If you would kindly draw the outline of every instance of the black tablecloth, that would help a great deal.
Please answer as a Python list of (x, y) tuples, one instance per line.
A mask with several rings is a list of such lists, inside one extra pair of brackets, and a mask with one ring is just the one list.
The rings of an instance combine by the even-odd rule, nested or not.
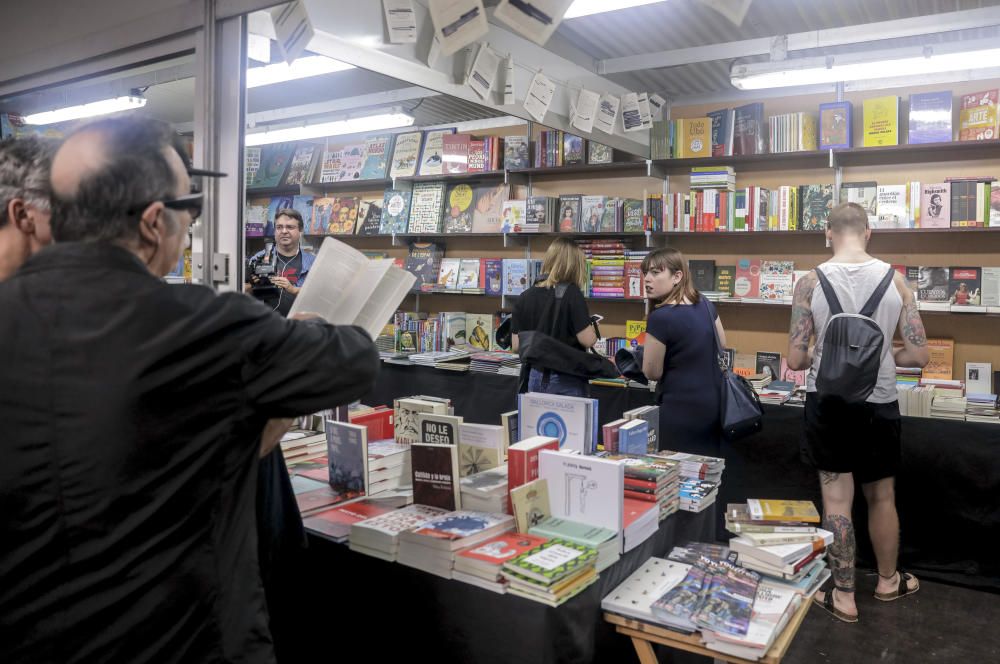
[[(1000, 426), (922, 418), (903, 418), (903, 463), (896, 485), (901, 527), (901, 562), (904, 567), (931, 579), (1000, 591), (1000, 558), (989, 543), (1000, 537)], [(749, 439), (723, 448), (727, 460), (718, 502), (715, 536), (720, 542), (728, 539), (722, 519), (726, 502), (743, 502), (748, 497), (767, 497), (821, 501), (818, 477), (799, 460), (799, 443), (802, 427), (802, 409), (788, 406), (765, 406), (765, 431)], [(384, 364), (374, 390), (363, 397), (363, 403), (392, 405), (392, 399), (421, 393), (452, 398), (456, 413), (475, 423), (498, 423), (500, 413), (516, 409), (516, 378), (475, 373), (457, 374), (425, 367)], [(599, 419), (602, 424), (618, 418), (624, 410), (653, 403), (653, 394), (647, 390), (592, 386), (592, 397), (599, 399)], [(860, 565), (874, 566), (864, 509), (855, 509)], [(855, 503), (864, 504), (859, 486)]]

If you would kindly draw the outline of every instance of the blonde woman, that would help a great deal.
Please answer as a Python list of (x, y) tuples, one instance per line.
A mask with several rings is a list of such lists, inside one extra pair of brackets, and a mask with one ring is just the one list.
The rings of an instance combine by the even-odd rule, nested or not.
[[(586, 259), (581, 249), (569, 238), (556, 238), (548, 248), (543, 261), (542, 274), (535, 284), (521, 295), (514, 306), (512, 318), (512, 349), (518, 350), (518, 332), (538, 331), (552, 336), (576, 349), (583, 351), (591, 348), (598, 340), (583, 292), (586, 287)], [(522, 391), (541, 392), (570, 396), (585, 396), (588, 392), (588, 379), (547, 369), (528, 367), (522, 370)], [(561, 303), (557, 308), (556, 289), (560, 286), (565, 289)], [(525, 382), (525, 370), (528, 374)]]
[(648, 379), (657, 381), (657, 402), (660, 407), (661, 429), (665, 434), (660, 437), (662, 447), (684, 452), (706, 454), (715, 456), (719, 454), (721, 435), (720, 415), (721, 373), (718, 366), (715, 336), (717, 331), (723, 349), (726, 343), (724, 330), (713, 305), (695, 289), (684, 256), (677, 249), (667, 248), (651, 252), (642, 262), (646, 295), (656, 305), (648, 316), (643, 359), (643, 372)]

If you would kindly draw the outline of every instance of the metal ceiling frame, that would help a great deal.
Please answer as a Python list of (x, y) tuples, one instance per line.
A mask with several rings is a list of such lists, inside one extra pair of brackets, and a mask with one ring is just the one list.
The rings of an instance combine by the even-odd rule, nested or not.
[[(822, 30), (795, 33), (784, 36), (788, 52), (870, 42), (1000, 25), (1000, 6), (950, 12)], [(596, 73), (603, 75), (669, 67), (696, 63), (770, 54), (775, 45), (775, 39), (783, 36), (773, 36), (622, 57), (597, 60)]]

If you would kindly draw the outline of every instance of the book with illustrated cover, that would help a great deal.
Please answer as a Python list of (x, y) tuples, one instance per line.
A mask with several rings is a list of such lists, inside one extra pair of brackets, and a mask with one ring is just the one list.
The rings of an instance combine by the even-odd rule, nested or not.
[(953, 100), (951, 90), (922, 93), (915, 93), (910, 96), (908, 139), (909, 144), (952, 142), (952, 135)]
[(453, 184), (448, 187), (446, 202), (444, 208), (444, 233), (468, 233), (473, 231), (473, 188), (467, 184)]
[(414, 234), (426, 233), (436, 234), (441, 232), (442, 216), (446, 201), (445, 195), (446, 187), (445, 182), (419, 182), (414, 184), (412, 191), (409, 216), (409, 233)]
[(443, 136), (453, 134), (457, 131), (453, 128), (448, 129), (432, 130), (425, 133), (420, 159), (419, 172), (420, 175), (440, 175), (444, 172), (443, 167)]
[(417, 416), (417, 424), (420, 442), (429, 445), (452, 445), (457, 446), (459, 442), (459, 430), (464, 418), (460, 416), (455, 416), (430, 412), (420, 412)]
[(686, 158), (709, 157), (712, 153), (711, 132), (712, 122), (709, 117), (685, 119), (678, 120), (678, 158)]
[(860, 205), (867, 213), (870, 227), (874, 227), (877, 222), (877, 183), (873, 181), (867, 182), (852, 182), (841, 184), (840, 199), (841, 203), (851, 202)]
[(282, 181), (282, 177), (286, 172), (297, 144), (291, 143), (276, 143), (262, 146), (260, 164), (254, 179), (253, 188), (270, 188), (277, 187)]
[(691, 619), (702, 628), (739, 636), (746, 634), (750, 623), (754, 601), (760, 577), (757, 573), (724, 561), (714, 563), (713, 575), (707, 585), (705, 601)]
[(327, 440), (327, 453), (330, 487), (343, 494), (346, 500), (352, 499), (366, 494), (368, 477), (367, 428), (364, 426), (327, 419), (324, 424)]
[(951, 188), (949, 182), (934, 184), (923, 184), (921, 188), (920, 211), (920, 228), (949, 228), (951, 224)]
[[(474, 187), (473, 192), (474, 199), (471, 229), (473, 233), (498, 233), (502, 231), (504, 224), (504, 216), (505, 206), (510, 196), (511, 188), (509, 184), (499, 183), (495, 185), (481, 185)], [(512, 219), (508, 222), (512, 225), (523, 224), (523, 213), (519, 219)], [(520, 201), (522, 209), (524, 203)]]
[(800, 198), (801, 216), (799, 229), (805, 231), (815, 231), (826, 230), (827, 222), (833, 206), (833, 184), (824, 185), (801, 185), (800, 190)]
[(691, 566), (682, 581), (669, 589), (652, 603), (650, 608), (654, 616), (661, 622), (675, 629), (690, 633), (696, 630), (697, 626), (691, 619), (701, 606), (704, 590), (712, 575), (711, 568), (713, 563), (709, 558), (700, 557)]
[(503, 564), (505, 569), (518, 575), (532, 579), (546, 585), (550, 585), (596, 564), (598, 554), (596, 549), (567, 540), (554, 538)]
[(772, 380), (777, 380), (780, 375), (781, 361), (781, 354), (777, 352), (756, 351), (755, 356), (755, 370), (757, 374), (769, 374)]
[(245, 187), (250, 188), (255, 187), (255, 178), (261, 164), (261, 159), (262, 149), (259, 145), (255, 147), (245, 147), (245, 162), (244, 166), (245, 178)]
[(601, 231), (603, 218), (605, 213), (605, 207), (608, 203), (608, 198), (605, 196), (581, 196), (582, 215), (580, 219), (579, 231), (586, 233), (596, 233)]
[(343, 153), (339, 148), (332, 150), (324, 150), (322, 154), (318, 168), (318, 176), (315, 181), (321, 184), (335, 182), (340, 172)]
[(334, 199), (334, 203), (330, 215), (328, 223), (328, 234), (333, 235), (353, 235), (357, 224), (358, 204), (358, 197), (342, 196)]
[(909, 227), (908, 194), (906, 185), (878, 185), (876, 192), (876, 222), (872, 227), (878, 229), (896, 229)]
[(416, 277), (416, 281), (411, 292), (416, 292), (424, 290), (429, 290), (436, 284), (440, 269), (441, 260), (444, 254), (444, 245), (436, 243), (419, 243), (415, 242), (410, 244), (408, 256), (405, 262), (405, 269)]
[(466, 259), (460, 259), (460, 268), (457, 287), (461, 290), (475, 290), (481, 288), (481, 275), (482, 261), (478, 258), (470, 258)]
[(401, 533), (400, 541), (416, 542), (424, 546), (452, 551), (470, 546), (494, 536), (500, 532), (509, 531), (513, 526), (513, 519), (510, 515), (464, 510), (453, 512), (431, 520), (412, 530)]
[(386, 175), (393, 137), (390, 133), (366, 137), (363, 150), (363, 160), (360, 177), (362, 179), (384, 179)]
[(457, 258), (445, 257), (441, 259), (436, 285), (445, 290), (456, 290), (458, 286), (458, 274), (460, 269), (461, 259)]
[(945, 267), (937, 267), (919, 266), (918, 271), (917, 296), (920, 303), (947, 303), (949, 299), (949, 269)]
[(303, 221), (303, 228), (307, 228), (312, 216), (312, 210), (314, 201), (314, 197), (311, 195), (294, 195), (291, 208), (298, 211), (302, 217)]
[(313, 200), (311, 214), (308, 218), (304, 217), (305, 232), (309, 235), (324, 235), (328, 234), (330, 221), (333, 215), (334, 208), (337, 203), (337, 199), (330, 197), (317, 197)]
[(928, 338), (927, 343), (929, 354), (929, 363), (922, 369), (922, 379), (936, 379), (949, 380), (953, 379), (954, 369), (954, 340), (946, 339)]
[(760, 259), (740, 259), (736, 267), (736, 277), (734, 283), (734, 292), (735, 296), (743, 298), (760, 298), (761, 270), (761, 263)]
[(310, 181), (312, 175), (315, 157), (319, 154), (320, 150), (316, 144), (299, 144), (295, 149), (283, 181), (282, 185), (293, 185), (302, 184)]
[(525, 231), (527, 222), (527, 201), (523, 200), (506, 200), (502, 203), (501, 212), (500, 233), (516, 233)]
[(605, 164), (612, 163), (613, 155), (613, 151), (611, 147), (592, 140), (588, 141), (588, 156), (587, 163), (592, 164)]
[(767, 126), (764, 119), (764, 112), (763, 103), (757, 102), (734, 108), (734, 130), (733, 155), (752, 155), (766, 153), (767, 135)]
[(819, 125), (820, 135), (819, 148), (823, 149), (852, 148), (852, 106), (850, 102), (843, 101), (820, 104), (819, 109), (820, 120)]
[(510, 494), (515, 522), (518, 532), (525, 533), (551, 515), (551, 511), (547, 479), (536, 479), (510, 490)]
[(362, 235), (376, 235), (380, 233), (382, 210), (382, 199), (364, 199), (359, 202), (358, 211), (358, 217), (357, 234)]
[(546, 542), (547, 538), (525, 534), (526, 533), (508, 533), (491, 538), (458, 553), (456, 559), (456, 571), (468, 563), (459, 561), (473, 561), (486, 564), (486, 566), (499, 568), (504, 563), (517, 557), (537, 547)]
[(586, 157), (584, 142), (582, 137), (566, 133), (563, 136), (563, 164), (567, 166), (572, 165), (577, 165), (585, 163)]
[(387, 189), (384, 194), (379, 234), (399, 234), (407, 232), (408, 226), (411, 192)]
[(529, 167), (529, 140), (527, 136), (515, 135), (503, 136), (504, 154), (504, 168), (508, 170), (525, 169)]
[(581, 201), (582, 197), (579, 195), (564, 195), (559, 197), (559, 211), (558, 232), (580, 232), (582, 227), (580, 218), (581, 214)]
[(998, 123), (998, 89), (994, 89), (963, 95), (961, 99), (959, 141), (979, 140), (992, 140), (998, 137), (997, 129)]
[(468, 134), (446, 134), (442, 136), (442, 147), (443, 173), (452, 174), (467, 173), (469, 169), (470, 144), (471, 138)]
[(361, 179), (361, 169), (363, 165), (364, 154), (363, 154), (364, 146), (360, 144), (345, 146), (341, 151), (341, 155), (340, 168), (335, 177), (334, 181), (356, 181)]
[(868, 147), (899, 145), (899, 96), (885, 96), (876, 98), (864, 99), (863, 104), (864, 138), (863, 146)]
[[(469, 423), (462, 423), (459, 432), (459, 460), (462, 477), (467, 477), (488, 470), (502, 467), (506, 468), (503, 459), (504, 446), (503, 431), (501, 426)], [(508, 483), (506, 475), (502, 479), (504, 486)]]
[(949, 302), (956, 306), (981, 306), (982, 301), (981, 294), (982, 280), (981, 267), (950, 267), (949, 272)]
[(268, 208), (268, 216), (266, 225), (264, 235), (270, 237), (274, 237), (274, 225), (279, 212), (286, 209), (293, 209), (294, 199), (294, 195), (277, 195), (271, 197)]
[(432, 506), (451, 511), (461, 509), (461, 504), (459, 467), (457, 446), (429, 444), (413, 442), (410, 449), (413, 493), (414, 504)]
[(420, 157), (420, 150), (424, 133), (418, 131), (396, 134), (389, 173), (389, 177), (394, 179), (398, 177), (407, 177), (416, 175), (418, 161)]
[(266, 198), (248, 199), (246, 206), (245, 217), (245, 231), (246, 237), (263, 237), (268, 221), (268, 212), (270, 199)]
[(523, 292), (530, 286), (529, 281), (528, 261), (524, 259), (503, 259), (503, 295), (519, 295)]
[(466, 313), (466, 340), (470, 351), (489, 351), (491, 346), (492, 316), (489, 314)]
[(485, 295), (501, 295), (503, 291), (503, 259), (497, 258), (486, 258), (485, 261)]
[(713, 111), (706, 114), (711, 120), (711, 156), (726, 156), (729, 152), (731, 155), (731, 132), (730, 121), (734, 120), (734, 116), (733, 109), (726, 108)]
[(623, 228), (625, 233), (639, 233), (644, 232), (645, 228), (643, 213), (643, 201), (634, 199), (625, 199), (623, 202)]

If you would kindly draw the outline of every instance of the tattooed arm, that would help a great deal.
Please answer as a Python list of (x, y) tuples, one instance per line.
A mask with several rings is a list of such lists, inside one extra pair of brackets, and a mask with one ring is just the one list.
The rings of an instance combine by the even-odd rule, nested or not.
[(917, 302), (912, 292), (901, 275), (897, 273), (894, 280), (896, 286), (903, 300), (903, 304), (898, 325), (898, 329), (903, 342), (903, 347), (894, 351), (894, 358), (897, 366), (922, 368), (929, 362), (929, 352), (927, 346), (927, 337), (923, 323), (919, 313)]
[(815, 271), (811, 271), (799, 280), (794, 289), (787, 361), (789, 368), (796, 371), (809, 368), (811, 364), (810, 341), (814, 331), (814, 323), (811, 308), (811, 303), (813, 292), (818, 282)]

